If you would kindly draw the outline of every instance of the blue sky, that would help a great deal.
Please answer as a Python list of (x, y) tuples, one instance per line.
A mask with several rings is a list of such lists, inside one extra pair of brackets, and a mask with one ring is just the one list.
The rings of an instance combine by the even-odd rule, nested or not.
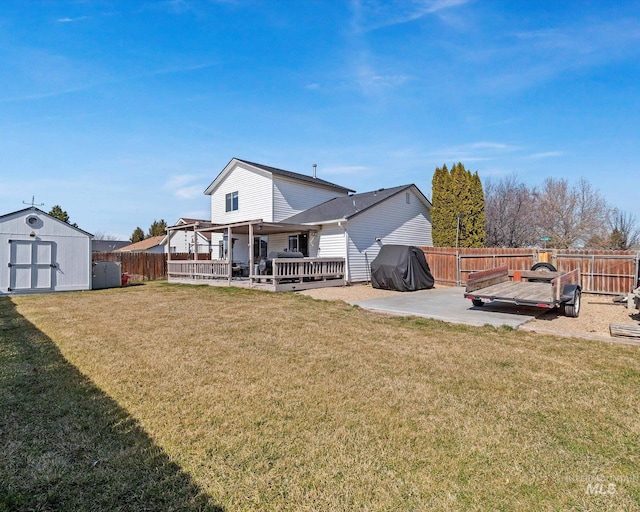
[(360, 192), (414, 182), (429, 198), (434, 168), (459, 161), (485, 181), (514, 173), (530, 186), (540, 185), (546, 177), (563, 177), (573, 183), (584, 176), (613, 205), (640, 218), (640, 2), (436, 0), (374, 1), (289, 0), (63, 1), (3, 0), (0, 9), (0, 214), (20, 209), (33, 197), (45, 212), (58, 203), (83, 230), (128, 238), (137, 225), (146, 230), (155, 218), (173, 224), (180, 216), (208, 218), (208, 197), (202, 193), (233, 156), (310, 175), (316, 162), (319, 176)]

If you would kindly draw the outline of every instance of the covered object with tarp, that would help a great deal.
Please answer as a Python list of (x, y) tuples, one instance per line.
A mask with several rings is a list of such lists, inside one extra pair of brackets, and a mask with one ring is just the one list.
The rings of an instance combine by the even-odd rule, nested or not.
[(413, 291), (434, 288), (434, 279), (431, 273), (423, 251), (419, 248), (414, 246), (394, 245), (383, 245), (378, 255), (371, 264), (371, 280), (373, 288), (401, 291)]

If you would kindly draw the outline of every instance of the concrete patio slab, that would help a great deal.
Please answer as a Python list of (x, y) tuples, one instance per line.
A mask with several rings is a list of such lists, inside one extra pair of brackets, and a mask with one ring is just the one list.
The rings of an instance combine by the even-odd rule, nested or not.
[(350, 303), (368, 310), (392, 314), (408, 316), (417, 316), (441, 320), (448, 322), (477, 326), (490, 325), (498, 327), (504, 325), (516, 328), (549, 310), (541, 308), (520, 306), (501, 303), (489, 304), (479, 307), (474, 307), (469, 299), (464, 299), (464, 287), (437, 287), (433, 289), (402, 293), (388, 297), (355, 301)]

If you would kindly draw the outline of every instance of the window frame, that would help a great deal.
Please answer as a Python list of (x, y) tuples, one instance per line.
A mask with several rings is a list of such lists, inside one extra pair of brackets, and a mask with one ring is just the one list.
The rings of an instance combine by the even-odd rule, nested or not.
[(238, 197), (238, 191), (236, 191), (225, 194), (225, 213), (231, 212), (238, 211), (239, 202)]

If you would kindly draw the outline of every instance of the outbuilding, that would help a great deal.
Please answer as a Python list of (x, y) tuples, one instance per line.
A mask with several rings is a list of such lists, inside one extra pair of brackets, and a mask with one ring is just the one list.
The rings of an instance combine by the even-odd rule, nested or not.
[(28, 208), (0, 216), (0, 294), (57, 292), (64, 291), (90, 290), (92, 281), (91, 248), (93, 235), (58, 219), (34, 207)]

